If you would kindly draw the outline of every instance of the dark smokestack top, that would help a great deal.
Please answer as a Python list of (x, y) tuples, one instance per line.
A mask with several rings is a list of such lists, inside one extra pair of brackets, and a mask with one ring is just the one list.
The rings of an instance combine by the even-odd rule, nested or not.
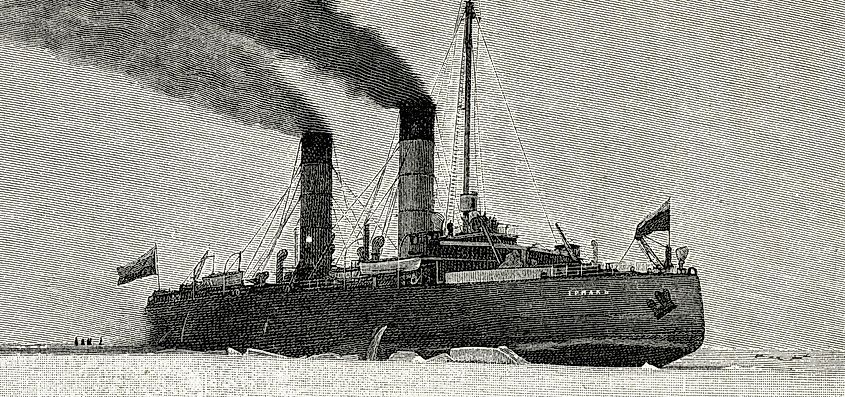
[(330, 133), (324, 132), (307, 131), (303, 134), (300, 140), (301, 144), (301, 164), (331, 164), (333, 139)]
[(415, 101), (404, 102), (400, 106), (400, 140), (410, 140), (421, 139), (434, 141), (434, 123), (436, 112), (436, 107), (428, 97), (424, 97)]

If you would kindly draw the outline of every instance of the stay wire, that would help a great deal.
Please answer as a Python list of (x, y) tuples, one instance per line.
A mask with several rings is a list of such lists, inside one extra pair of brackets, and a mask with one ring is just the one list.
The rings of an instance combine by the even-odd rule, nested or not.
[(483, 35), (480, 19), (476, 17), (478, 25), (479, 37), (483, 43), (500, 91), (501, 96), (505, 104), (511, 123), (512, 128), (519, 144), (524, 161), (531, 177), (532, 183), (544, 216), (555, 243), (558, 242), (544, 203), (541, 197), (535, 176), (528, 160), (523, 143), (517, 129), (513, 115), (503, 89), (499, 75), (495, 67), (486, 39)]

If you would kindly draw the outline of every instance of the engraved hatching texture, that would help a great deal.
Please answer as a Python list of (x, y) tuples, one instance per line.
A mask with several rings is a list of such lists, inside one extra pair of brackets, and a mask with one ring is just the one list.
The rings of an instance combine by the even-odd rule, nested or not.
[(428, 364), (282, 360), (258, 357), (191, 355), (127, 356), (0, 356), (0, 374), (8, 380), (6, 392), (19, 395), (71, 395), (100, 396), (123, 395), (237, 395), (366, 396), (445, 395), (468, 396), (559, 396), (563, 395), (664, 396), (794, 396), (798, 395), (832, 397), (841, 395), (843, 371), (777, 371), (743, 368), (716, 371), (589, 368), (558, 366), (536, 366), (457, 364)]
[[(286, 292), (282, 287), (223, 294), (216, 293), (192, 300), (190, 292), (147, 306), (152, 327), (151, 342), (165, 347), (198, 350), (224, 350), (227, 346), (242, 350), (252, 347), (293, 357), (309, 356), (330, 351), (338, 354), (363, 356), (373, 330), (388, 325), (382, 341), (382, 359), (397, 350), (412, 350), (427, 358), (459, 346), (507, 346), (529, 361), (564, 364), (641, 366), (645, 363), (662, 366), (698, 349), (705, 335), (700, 289), (697, 277), (684, 275), (615, 277), (579, 277), (503, 283), (461, 284), (434, 288), (383, 286), (347, 290)], [(646, 302), (661, 287), (671, 290), (678, 307), (658, 322)]]
[(155, 1), (141, 2), (112, 0), (55, 2), (51, 1), (12, 0), (4, 2), (0, 18), (0, 36), (21, 43), (47, 49), (70, 62), (97, 67), (125, 74), (135, 80), (169, 96), (213, 111), (249, 125), (256, 125), (292, 134), (298, 134), (309, 128), (325, 129), (325, 123), (299, 91), (281, 78), (274, 69), (274, 58), (271, 50), (256, 43), (251, 39), (186, 15), (175, 6)]
[[(484, 33), (500, 39), (495, 50), (521, 131), (553, 218), (566, 219), (578, 241), (601, 240), (608, 259), (618, 259), (638, 218), (670, 194), (681, 212), (672, 237), (692, 246), (690, 260), (701, 270), (709, 343), (720, 347), (842, 348), (843, 257), (842, 120), (843, 12), (836, 2), (727, 3), (481, 2)], [(153, 283), (112, 287), (113, 267), (143, 251), (151, 241), (172, 241), (163, 251), (164, 285), (177, 285), (209, 243), (236, 251), (278, 196), (279, 188), (267, 189), (267, 180), (285, 174), (271, 162), (294, 157), (289, 148), (267, 145), (279, 136), (221, 121), (114, 76), (67, 65), (41, 52), (11, 47), (4, 41), (0, 49), (2, 156), (2, 264), (17, 274), (2, 281), (6, 297), (0, 322), (6, 340), (67, 342), (73, 335), (88, 332), (126, 343), (128, 335), (143, 326), (139, 310)], [(431, 390), (528, 392), (556, 394), (563, 390), (598, 391), (640, 394), (647, 388), (666, 395), (708, 390), (712, 395), (831, 394), (841, 389), (841, 373), (761, 373), (752, 371), (700, 374), (695, 380), (672, 373), (535, 368), (502, 374), (498, 369), (479, 369), (469, 386), (455, 379), (465, 372), (433, 368)], [(245, 94), (227, 99), (228, 89), (214, 88), (214, 100), (191, 91), (195, 86), (141, 76), (145, 84), (243, 122), (298, 133), (289, 119), (306, 112), (303, 100), (285, 114), (259, 111), (265, 106), (286, 106), (298, 93), (281, 82), (267, 93), (273, 74), (248, 69), (269, 63), (260, 48), (246, 41), (254, 55), (238, 55), (238, 45), (219, 46), (238, 59), (254, 59), (233, 69), (245, 76), (258, 76), (260, 94), (248, 94), (252, 77), (228, 85)], [(451, 30), (453, 1), (365, 4), (351, 1), (337, 3), (363, 25), (378, 26), (417, 71), (434, 70), (442, 56), (443, 31)], [(372, 171), (351, 148), (363, 141), (368, 152), (385, 152), (393, 113), (383, 113), (340, 96), (326, 95), (333, 123), (347, 138), (340, 167)], [(497, 193), (487, 204), (503, 218), (544, 230), (537, 206), (518, 204), (511, 184), (523, 186), (524, 165), (514, 166), (512, 156), (499, 160), (500, 180), (492, 179), (486, 189)], [(248, 394), (244, 371), (214, 368), (181, 357), (145, 367), (166, 377), (168, 368), (180, 368), (173, 377), (200, 388), (235, 383), (239, 393)], [(15, 358), (29, 391), (50, 387), (30, 365), (53, 366), (55, 377), (86, 364), (93, 377), (117, 376), (104, 357)], [(340, 392), (374, 394), (379, 386), (406, 392), (415, 386), (401, 366), (373, 368), (377, 381), (329, 377), (313, 381)], [(6, 0), (0, 6), (3, 35), (18, 34), (22, 15), (9, 5), (38, 3)], [(178, 51), (177, 63), (214, 64), (201, 53)], [(85, 378), (72, 378), (67, 390), (96, 392)], [(139, 367), (133, 358), (117, 358), (115, 367), (128, 373)], [(143, 391), (145, 378), (128, 376), (123, 382)], [(485, 130), (490, 138), (510, 137), (509, 129)], [(138, 47), (153, 55), (163, 50), (139, 42)], [(502, 385), (516, 376), (526, 383)], [(299, 388), (305, 381), (300, 377), (290, 381)]]

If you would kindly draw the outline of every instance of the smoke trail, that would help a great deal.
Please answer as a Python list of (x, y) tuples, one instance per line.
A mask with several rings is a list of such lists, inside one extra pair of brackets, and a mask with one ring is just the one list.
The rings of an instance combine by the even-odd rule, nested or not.
[(401, 107), (404, 102), (430, 101), (419, 79), (412, 71), (409, 65), (399, 57), (396, 50), (385, 43), (378, 34), (370, 29), (355, 25), (350, 16), (336, 11), (330, 1), (310, 0), (149, 0), (148, 7), (153, 8), (164, 2), (176, 5), (185, 13), (197, 20), (203, 20), (249, 37), (261, 44), (278, 51), (281, 56), (305, 60), (319, 70), (343, 82), (347, 90), (354, 95), (368, 97), (381, 106), (388, 108)]
[(244, 36), (192, 18), (171, 5), (160, 3), (155, 7), (139, 2), (113, 0), (65, 1), (37, 0), (11, 0), (0, 5), (0, 37), (28, 45), (47, 49), (68, 61), (122, 73), (162, 93), (229, 117), (248, 125), (255, 125), (299, 136), (307, 131), (329, 131), (324, 122), (298, 90), (285, 82), (275, 70), (273, 51)]

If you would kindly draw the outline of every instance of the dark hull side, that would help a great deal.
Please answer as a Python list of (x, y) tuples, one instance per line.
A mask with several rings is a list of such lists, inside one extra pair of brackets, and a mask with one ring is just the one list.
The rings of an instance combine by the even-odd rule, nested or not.
[[(698, 275), (615, 275), (414, 287), (286, 292), (274, 287), (255, 288), (238, 296), (224, 295), (148, 304), (147, 317), (151, 327), (150, 344), (162, 348), (209, 350), (256, 348), (294, 357), (330, 352), (364, 356), (375, 330), (387, 326), (380, 345), (381, 358), (397, 350), (412, 350), (426, 358), (458, 346), (490, 347), (507, 346), (532, 363), (603, 366), (641, 366), (646, 363), (663, 366), (696, 350), (702, 343), (704, 335), (703, 309)], [(671, 296), (672, 310), (660, 316), (648, 300), (657, 301), (654, 293), (666, 289)]]

